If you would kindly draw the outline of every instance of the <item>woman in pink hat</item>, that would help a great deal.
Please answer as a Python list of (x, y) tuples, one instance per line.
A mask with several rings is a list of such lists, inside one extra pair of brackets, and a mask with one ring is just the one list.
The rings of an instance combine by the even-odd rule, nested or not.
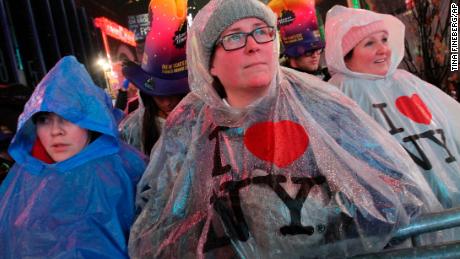
[(382, 14), (360, 9), (353, 9), (335, 5), (327, 14), (326, 23), (326, 58), (329, 69), (335, 73), (329, 82), (337, 86), (344, 93), (353, 99), (403, 146), (425, 177), (438, 199), (445, 208), (460, 206), (460, 121), (457, 116), (460, 112), (460, 104), (435, 86), (428, 83), (408, 72), (397, 68), (404, 56), (404, 24), (393, 16)]

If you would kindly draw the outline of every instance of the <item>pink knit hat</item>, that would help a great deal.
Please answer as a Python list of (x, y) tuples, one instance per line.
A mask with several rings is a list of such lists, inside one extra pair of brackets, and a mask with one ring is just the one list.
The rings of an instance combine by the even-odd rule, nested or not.
[(381, 31), (387, 31), (383, 20), (381, 20), (362, 26), (357, 26), (353, 27), (343, 36), (342, 41), (342, 52), (344, 56), (350, 51), (362, 40), (366, 37), (373, 33)]

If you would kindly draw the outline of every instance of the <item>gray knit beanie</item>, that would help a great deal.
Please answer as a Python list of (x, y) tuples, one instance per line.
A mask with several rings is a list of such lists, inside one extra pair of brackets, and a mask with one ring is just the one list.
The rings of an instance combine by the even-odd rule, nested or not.
[(219, 38), (222, 32), (228, 27), (237, 21), (246, 18), (257, 18), (265, 22), (269, 26), (276, 27), (276, 16), (269, 7), (257, 0), (227, 0), (217, 7), (216, 8), (209, 18), (201, 36), (201, 41), (204, 47), (205, 57), (208, 62), (208, 66), (210, 63), (210, 58), (216, 42)]

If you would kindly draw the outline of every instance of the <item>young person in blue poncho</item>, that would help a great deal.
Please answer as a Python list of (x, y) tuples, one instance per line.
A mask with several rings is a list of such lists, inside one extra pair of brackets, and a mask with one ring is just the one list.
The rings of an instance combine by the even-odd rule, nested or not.
[(137, 182), (145, 168), (145, 161), (142, 155), (118, 139), (116, 121), (110, 100), (103, 90), (96, 86), (83, 66), (73, 56), (62, 58), (35, 89), (18, 121), (18, 130), (9, 148), (9, 152), (16, 162), (0, 187), (0, 258), (127, 258), (127, 237), (134, 218), (134, 196)]

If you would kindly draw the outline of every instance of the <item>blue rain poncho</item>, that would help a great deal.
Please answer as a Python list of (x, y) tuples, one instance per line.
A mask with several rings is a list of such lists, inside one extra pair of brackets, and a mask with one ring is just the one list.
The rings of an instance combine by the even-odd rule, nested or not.
[[(145, 161), (142, 155), (118, 139), (116, 122), (112, 112), (112, 105), (109, 98), (104, 91), (95, 85), (82, 65), (73, 57), (65, 57), (51, 70), (36, 88), (19, 119), (17, 132), (8, 150), (16, 162), (0, 188), (0, 258), (126, 258), (128, 233), (134, 217), (134, 198), (136, 185), (145, 168)], [(31, 118), (35, 114), (42, 111), (53, 112), (84, 129), (100, 133), (99, 137), (74, 156), (66, 160), (52, 164), (47, 164), (31, 156), (30, 152), (36, 137), (36, 128)]]
[[(395, 138), (409, 154), (427, 180), (438, 199), (445, 208), (456, 207), (460, 206), (460, 121), (458, 117), (460, 113), (460, 104), (436, 87), (422, 80), (409, 72), (397, 68), (404, 56), (404, 25), (394, 16), (367, 11), (336, 6), (328, 12), (326, 22), (326, 60), (330, 71), (335, 73), (329, 82), (337, 86), (345, 94), (357, 102), (359, 106)], [(361, 26), (381, 20), (384, 22), (388, 35), (388, 45), (392, 52), (391, 59), (391, 65), (386, 75), (382, 76), (360, 73), (349, 70), (345, 64), (341, 45), (343, 36), (354, 26)]]
[[(161, 137), (152, 150), (149, 164), (138, 186), (136, 204), (141, 211), (130, 232), (129, 251), (131, 258), (230, 258), (237, 256), (244, 258), (277, 258), (342, 257), (384, 249), (396, 228), (405, 224), (424, 211), (441, 209), (439, 204), (408, 155), (395, 140), (357, 106), (334, 87), (312, 76), (278, 66), (266, 95), (245, 108), (239, 109), (227, 106), (215, 91), (200, 37), (213, 10), (225, 4), (229, 0), (212, 0), (195, 18), (187, 39), (187, 60), (189, 71), (189, 84), (192, 90), (168, 117)], [(274, 43), (273, 55), (278, 58), (279, 46)]]

